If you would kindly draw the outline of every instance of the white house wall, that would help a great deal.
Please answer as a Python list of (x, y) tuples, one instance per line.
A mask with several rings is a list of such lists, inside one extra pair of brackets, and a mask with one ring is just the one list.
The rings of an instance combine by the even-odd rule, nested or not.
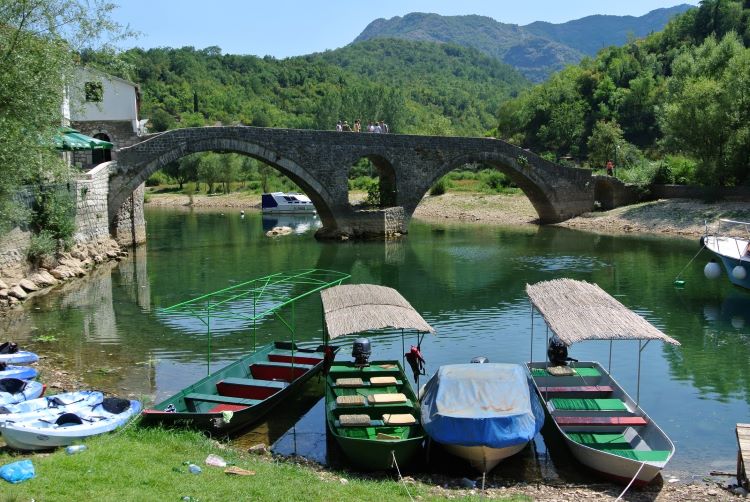
[[(92, 72), (88, 70), (81, 70), (78, 85), (72, 86), (71, 97), (70, 118), (72, 122), (85, 121), (127, 121), (135, 125), (134, 133), (137, 129), (137, 102), (135, 85), (118, 78)], [(103, 94), (101, 102), (86, 102), (84, 92), (85, 82), (102, 82)]]

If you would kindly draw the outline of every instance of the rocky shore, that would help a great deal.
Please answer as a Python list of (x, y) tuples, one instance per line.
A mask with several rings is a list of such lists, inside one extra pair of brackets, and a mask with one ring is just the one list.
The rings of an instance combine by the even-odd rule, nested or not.
[(44, 259), (38, 267), (32, 268), (20, 265), (11, 269), (3, 270), (0, 276), (0, 312), (20, 304), (32, 296), (46, 293), (56, 286), (64, 282), (87, 275), (89, 271), (99, 264), (109, 261), (118, 259), (128, 254), (111, 238), (100, 238), (94, 241), (76, 244), (73, 248), (68, 251), (59, 253), (55, 256)]

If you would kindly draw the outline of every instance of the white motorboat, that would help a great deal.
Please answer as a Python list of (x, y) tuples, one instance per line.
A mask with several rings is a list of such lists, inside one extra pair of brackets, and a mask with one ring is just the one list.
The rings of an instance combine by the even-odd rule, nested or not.
[[(746, 222), (724, 219), (720, 219), (715, 234), (706, 233), (701, 239), (701, 245), (710, 251), (722, 262), (731, 283), (750, 290), (750, 222)], [(722, 272), (715, 262), (709, 262), (704, 269), (705, 276), (711, 279), (718, 278)]]
[(261, 207), (263, 213), (315, 213), (316, 209), (309, 197), (303, 194), (297, 193), (274, 192), (262, 194)]

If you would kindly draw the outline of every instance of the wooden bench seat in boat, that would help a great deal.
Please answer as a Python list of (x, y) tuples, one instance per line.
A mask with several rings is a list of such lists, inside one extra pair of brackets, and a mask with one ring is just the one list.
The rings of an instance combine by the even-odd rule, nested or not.
[(615, 455), (641, 462), (662, 462), (667, 461), (670, 455), (670, 451), (666, 450), (646, 450), (624, 449), (614, 449), (599, 447), (594, 447)]
[(557, 424), (561, 426), (644, 426), (649, 423), (644, 417), (634, 416), (555, 416), (554, 419)]
[(384, 393), (380, 394), (372, 394), (368, 395), (367, 399), (370, 404), (383, 404), (406, 403), (408, 400), (405, 394), (401, 393)]
[(350, 388), (363, 387), (367, 388), (372, 387), (385, 387), (390, 386), (399, 387), (402, 385), (402, 381), (390, 376), (384, 376), (380, 377), (371, 377), (368, 383), (359, 377), (341, 378), (337, 378), (334, 383), (333, 387)]
[(343, 395), (336, 397), (336, 406), (339, 407), (362, 406), (366, 406), (365, 397), (361, 395)]
[(405, 413), (407, 414), (383, 414), (383, 424), (393, 426), (414, 425), (417, 423), (417, 419), (411, 414)]
[(277, 389), (282, 389), (288, 386), (288, 382), (282, 381), (269, 380), (249, 378), (243, 378), (229, 377), (222, 380), (221, 382), (231, 385), (258, 386), (256, 387), (269, 387)]
[(301, 352), (298, 350), (275, 349), (269, 353), (267, 357), (271, 362), (285, 362), (289, 363), (293, 362), (296, 364), (306, 364), (313, 365), (317, 364), (323, 360), (323, 353), (317, 356), (308, 352)]
[(337, 422), (339, 426), (346, 427), (364, 427), (377, 426), (382, 425), (382, 421), (377, 420), (372, 420), (369, 415), (363, 414), (350, 414), (348, 415), (340, 415)]
[(315, 365), (299, 364), (287, 362), (264, 361), (251, 364), (249, 368), (251, 376), (256, 379), (267, 380), (281, 380), (290, 381), (300, 377), (312, 369)]
[[(597, 377), (602, 376), (600, 371), (596, 368), (588, 367), (582, 367), (572, 368), (574, 376), (585, 377)], [(532, 368), (531, 371), (533, 377), (543, 377), (566, 376), (564, 375), (556, 375), (552, 373), (546, 368)]]
[(631, 444), (622, 433), (607, 433), (585, 432), (566, 432), (567, 436), (574, 441), (585, 446), (596, 447), (622, 449), (631, 449)]
[(598, 399), (568, 398), (552, 398), (548, 401), (553, 405), (556, 410), (577, 411), (629, 411), (623, 401), (619, 399), (606, 398)]
[(209, 394), (191, 393), (184, 396), (185, 401), (201, 401), (218, 403), (233, 404), (248, 406), (253, 406), (263, 401), (261, 400), (249, 399)]
[(544, 394), (545, 393), (609, 393), (613, 392), (613, 388), (611, 386), (603, 385), (594, 385), (592, 386), (545, 386), (539, 387), (539, 391)]

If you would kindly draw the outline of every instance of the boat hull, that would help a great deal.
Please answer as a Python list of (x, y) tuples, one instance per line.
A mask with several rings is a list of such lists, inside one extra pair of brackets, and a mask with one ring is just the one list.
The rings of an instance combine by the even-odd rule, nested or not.
[(10, 354), (0, 354), (0, 363), (3, 363), (11, 365), (16, 364), (28, 364), (32, 363), (37, 362), (39, 358), (37, 354), (27, 351), (20, 351)]
[[(674, 454), (674, 445), (668, 437), (601, 366), (595, 362), (577, 362), (572, 369), (576, 374), (568, 376), (542, 375), (548, 366), (545, 362), (528, 364), (536, 390), (545, 405), (545, 411), (563, 438), (574, 457), (582, 464), (608, 478), (619, 482), (643, 485), (650, 483), (658, 475)], [(597, 410), (590, 406), (585, 409), (565, 406), (577, 402), (587, 401), (596, 402)]]
[(123, 425), (141, 411), (141, 404), (137, 401), (130, 401), (130, 408), (117, 415), (107, 413), (95, 408), (91, 411), (98, 417), (106, 416), (97, 422), (93, 423), (86, 423), (87, 414), (81, 413), (85, 423), (80, 425), (65, 426), (57, 427), (52, 424), (33, 420), (11, 424), (7, 422), (0, 427), (0, 431), (7, 446), (15, 449), (27, 451), (45, 450), (63, 446), (67, 446), (92, 436), (109, 432)]
[(8, 365), (4, 371), (0, 371), (0, 379), (7, 378), (15, 378), (25, 380), (30, 380), (36, 378), (37, 374), (37, 370), (30, 366), (20, 366)]
[[(255, 352), (204, 378), (142, 413), (141, 425), (159, 424), (170, 427), (182, 427), (200, 430), (211, 434), (233, 435), (242, 431), (261, 419), (281, 402), (301, 389), (309, 379), (322, 369), (324, 358), (322, 350), (300, 349), (295, 346), (293, 350), (287, 350), (293, 345), (279, 342), (264, 346)], [(193, 399), (197, 395), (202, 399)]]
[(481, 472), (489, 472), (503, 460), (523, 450), (529, 442), (502, 448), (494, 448), (486, 446), (469, 446), (455, 445), (439, 443), (448, 452), (469, 462), (471, 466)]
[[(748, 246), (748, 240), (726, 236), (704, 236), (702, 241), (706, 248), (714, 254), (721, 261), (730, 282), (735, 285), (746, 289), (750, 289), (750, 255), (744, 252)], [(735, 268), (739, 266), (744, 267), (744, 276), (735, 274)]]
[[(353, 363), (335, 362), (326, 378), (326, 420), (329, 433), (340, 447), (350, 465), (358, 469), (368, 471), (386, 470), (396, 467), (400, 469), (408, 468), (422, 453), (425, 437), (421, 424), (417, 400), (399, 361), (372, 361), (368, 367), (356, 368)], [(407, 401), (397, 403), (350, 405), (344, 406), (336, 404), (339, 396), (364, 396), (363, 401), (370, 402), (369, 394), (403, 394)], [(373, 419), (372, 425), (352, 426), (341, 425), (342, 415), (363, 413)], [(415, 419), (414, 423), (402, 426), (385, 424), (381, 419), (388, 415), (401, 415), (410, 414)], [(393, 377), (397, 383), (377, 387), (369, 384), (371, 377)], [(364, 384), (359, 387), (342, 387), (336, 384), (343, 378), (360, 378)]]

